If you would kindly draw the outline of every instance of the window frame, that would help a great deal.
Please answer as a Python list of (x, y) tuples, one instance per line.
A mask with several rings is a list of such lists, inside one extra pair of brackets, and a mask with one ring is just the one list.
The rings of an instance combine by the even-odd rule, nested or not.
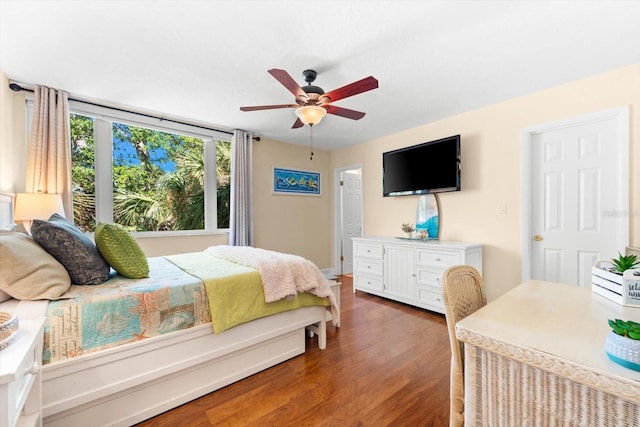
[[(229, 228), (217, 228), (217, 194), (216, 171), (216, 140), (232, 143), (232, 135), (226, 132), (206, 128), (197, 124), (179, 123), (172, 119), (156, 118), (152, 114), (129, 112), (117, 107), (103, 106), (93, 103), (69, 100), (69, 113), (88, 116), (94, 118), (96, 217), (96, 222), (113, 223), (113, 181), (112, 177), (113, 157), (112, 123), (115, 122), (198, 138), (202, 139), (204, 148), (205, 176), (204, 188), (205, 192), (205, 227), (201, 230), (139, 231), (132, 232), (133, 236), (148, 237), (159, 237), (225, 234), (229, 232)], [(30, 135), (33, 112), (34, 100), (33, 94), (27, 98), (27, 135)]]

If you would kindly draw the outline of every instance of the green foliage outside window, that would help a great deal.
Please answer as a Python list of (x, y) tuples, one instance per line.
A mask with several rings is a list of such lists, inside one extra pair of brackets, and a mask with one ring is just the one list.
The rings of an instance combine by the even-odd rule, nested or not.
[[(136, 231), (200, 230), (205, 228), (204, 206), (205, 202), (204, 182), (205, 168), (203, 139), (114, 122), (112, 126), (113, 150), (112, 176), (113, 184), (113, 214), (114, 222)], [(92, 117), (71, 114), (73, 204), (74, 203), (74, 222), (85, 231), (93, 231), (95, 227), (95, 147)], [(228, 141), (216, 141), (217, 228), (228, 228), (229, 223), (230, 167), (231, 148)]]

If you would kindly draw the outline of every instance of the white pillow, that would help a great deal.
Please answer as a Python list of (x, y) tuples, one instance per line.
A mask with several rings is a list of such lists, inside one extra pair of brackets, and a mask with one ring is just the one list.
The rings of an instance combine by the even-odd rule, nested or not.
[(29, 236), (20, 232), (0, 231), (0, 291), (14, 298), (22, 300), (57, 299), (71, 287), (71, 281), (69, 275), (64, 267), (52, 256), (48, 253)]

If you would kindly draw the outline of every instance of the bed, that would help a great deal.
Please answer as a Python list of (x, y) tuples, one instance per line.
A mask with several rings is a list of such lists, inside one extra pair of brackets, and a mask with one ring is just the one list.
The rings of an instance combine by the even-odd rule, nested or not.
[[(254, 319), (219, 319), (216, 310), (213, 315), (207, 300), (212, 284), (197, 270), (199, 257), (213, 254), (194, 254), (149, 258), (149, 279), (125, 279), (112, 271), (108, 280), (97, 286), (72, 286), (59, 301), (9, 299), (0, 303), (0, 310), (16, 313), (20, 319), (37, 318), (49, 314), (45, 329), (45, 347), (42, 371), (42, 416), (46, 426), (86, 426), (88, 421), (102, 425), (131, 425), (168, 410), (303, 353), (305, 349), (305, 335), (313, 332), (321, 349), (326, 347), (326, 322), (332, 318), (338, 322), (334, 304), (304, 305)], [(133, 321), (117, 314), (119, 309), (110, 308), (101, 319), (109, 322), (105, 327), (122, 324), (118, 331), (127, 330), (136, 322), (136, 332), (124, 334), (110, 333), (107, 341), (69, 335), (70, 329), (82, 329), (74, 319), (83, 311), (76, 302), (88, 297), (92, 314), (113, 303), (110, 298), (115, 294), (125, 294), (129, 301), (126, 310), (137, 313)], [(0, 227), (11, 223), (11, 197), (0, 194)], [(142, 310), (142, 306), (160, 306), (162, 314), (154, 315)], [(178, 292), (168, 285), (181, 282)], [(97, 293), (84, 294), (97, 289)]]

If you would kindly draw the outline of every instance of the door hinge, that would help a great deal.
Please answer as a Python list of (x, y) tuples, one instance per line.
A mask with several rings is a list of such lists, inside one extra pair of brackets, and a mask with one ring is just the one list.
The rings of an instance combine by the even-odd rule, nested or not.
[(342, 180), (341, 180), (339, 185), (342, 186), (344, 185), (344, 181)]

